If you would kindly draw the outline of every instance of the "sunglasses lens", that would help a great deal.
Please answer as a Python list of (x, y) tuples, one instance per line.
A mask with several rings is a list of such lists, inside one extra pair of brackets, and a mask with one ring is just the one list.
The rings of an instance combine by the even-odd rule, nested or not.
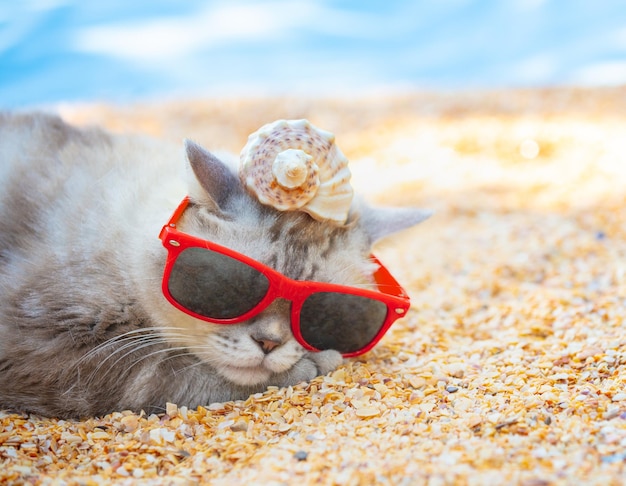
[(369, 345), (378, 334), (385, 322), (387, 314), (387, 305), (380, 301), (365, 297), (355, 295), (332, 292), (321, 292), (310, 295), (304, 302), (300, 315), (300, 331), (305, 341), (318, 350), (334, 349), (342, 353), (350, 353), (358, 351)]
[(180, 305), (202, 316), (218, 319), (226, 319), (238, 317), (253, 309), (265, 296), (269, 287), (269, 282), (265, 276), (257, 270), (244, 263), (217, 252), (202, 248), (193, 247), (184, 250), (177, 258), (171, 271), (167, 285), (171, 295)]

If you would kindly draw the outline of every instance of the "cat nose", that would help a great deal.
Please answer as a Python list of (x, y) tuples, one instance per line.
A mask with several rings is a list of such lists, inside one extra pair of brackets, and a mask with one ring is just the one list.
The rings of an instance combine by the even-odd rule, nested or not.
[(253, 320), (249, 329), (249, 335), (251, 339), (257, 343), (264, 354), (268, 354), (289, 340), (292, 334), (290, 329), (288, 313), (289, 303), (281, 299), (277, 299), (261, 314)]
[(260, 338), (253, 338), (254, 340), (260, 347), (265, 354), (269, 354), (274, 349), (282, 344), (282, 342), (277, 340), (272, 339)]

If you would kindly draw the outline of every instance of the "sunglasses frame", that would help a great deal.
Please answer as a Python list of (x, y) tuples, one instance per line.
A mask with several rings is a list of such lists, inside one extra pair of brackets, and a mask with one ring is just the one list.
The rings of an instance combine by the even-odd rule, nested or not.
[[(243, 254), (213, 242), (187, 234), (177, 229), (178, 222), (191, 202), (187, 195), (177, 208), (168, 222), (162, 229), (159, 235), (163, 245), (168, 251), (162, 282), (162, 290), (165, 297), (174, 307), (191, 316), (204, 321), (217, 324), (238, 324), (262, 312), (278, 297), (291, 301), (291, 311), (290, 326), (295, 339), (308, 351), (321, 351), (305, 341), (300, 330), (300, 313), (305, 300), (312, 294), (323, 292), (335, 292), (370, 298), (384, 303), (387, 307), (387, 315), (379, 331), (367, 345), (355, 351), (342, 353), (345, 358), (361, 355), (372, 349), (380, 340), (396, 320), (406, 315), (410, 307), (409, 296), (387, 269), (374, 255), (370, 255), (370, 260), (378, 266), (373, 276), (378, 290), (372, 290), (323, 282), (294, 280), (266, 265)], [(201, 315), (183, 306), (171, 295), (168, 285), (170, 275), (177, 258), (185, 250), (193, 247), (202, 248), (219, 253), (250, 266), (265, 276), (269, 283), (268, 291), (258, 304), (242, 315), (232, 318), (213, 318)]]

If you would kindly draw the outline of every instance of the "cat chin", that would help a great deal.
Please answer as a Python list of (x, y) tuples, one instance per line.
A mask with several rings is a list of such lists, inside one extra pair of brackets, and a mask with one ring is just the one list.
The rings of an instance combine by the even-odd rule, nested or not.
[(272, 375), (287, 371), (293, 367), (300, 358), (301, 354), (293, 355), (288, 357), (280, 356), (278, 352), (276, 355), (268, 355), (256, 365), (248, 366), (242, 366), (240, 361), (240, 366), (226, 364), (222, 363), (217, 369), (221, 375), (230, 381), (238, 385), (245, 386), (251, 386), (266, 383)]
[(236, 385), (247, 386), (252, 386), (261, 384), (267, 382), (273, 374), (273, 372), (263, 366), (249, 367), (243, 367), (231, 366), (225, 365), (227, 366), (220, 366), (218, 371), (222, 376)]

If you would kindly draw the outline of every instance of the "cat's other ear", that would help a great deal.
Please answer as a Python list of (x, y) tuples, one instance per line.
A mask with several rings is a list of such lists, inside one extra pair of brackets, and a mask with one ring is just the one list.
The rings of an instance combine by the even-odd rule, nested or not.
[(372, 244), (386, 237), (414, 226), (431, 217), (434, 212), (417, 208), (397, 207), (374, 207), (361, 203), (359, 208), (360, 216), (359, 220), (361, 225), (367, 233)]
[(190, 196), (195, 199), (204, 200), (217, 206), (217, 208), (224, 209), (229, 198), (235, 193), (241, 189), (239, 180), (232, 169), (214, 155), (196, 143), (185, 138), (184, 145), (187, 158), (196, 180), (205, 194), (198, 194), (190, 187)]

